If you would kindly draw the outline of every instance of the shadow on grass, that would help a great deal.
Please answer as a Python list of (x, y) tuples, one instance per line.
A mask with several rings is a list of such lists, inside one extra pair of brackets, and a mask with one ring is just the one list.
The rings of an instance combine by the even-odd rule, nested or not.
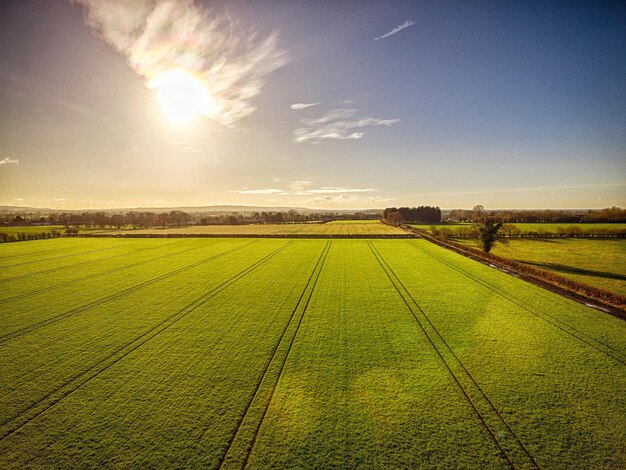
[(571, 266), (553, 263), (544, 263), (525, 261), (519, 260), (521, 263), (568, 274), (596, 277), (619, 280), (626, 280), (626, 275), (616, 273), (599, 271), (589, 270)]

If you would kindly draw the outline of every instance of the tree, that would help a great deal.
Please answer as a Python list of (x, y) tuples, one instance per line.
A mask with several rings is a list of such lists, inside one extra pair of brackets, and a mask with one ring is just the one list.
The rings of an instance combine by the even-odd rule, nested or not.
[(395, 211), (388, 214), (386, 219), (388, 223), (393, 225), (396, 226), (400, 225), (403, 221), (403, 217), (399, 211)]
[(475, 223), (475, 227), (479, 233), (479, 237), (483, 250), (488, 253), (496, 242), (500, 242), (506, 245), (507, 241), (499, 231), (504, 224), (501, 222), (496, 222), (492, 217), (486, 217), (483, 221)]

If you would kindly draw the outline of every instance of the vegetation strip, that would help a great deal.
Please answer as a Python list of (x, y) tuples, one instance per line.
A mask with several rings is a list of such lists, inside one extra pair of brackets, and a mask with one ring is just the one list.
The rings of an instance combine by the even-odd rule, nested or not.
[(164, 274), (160, 275), (104, 297), (67, 311), (38, 322), (13, 331), (0, 337), (0, 345), (15, 338), (57, 322), (89, 310), (125, 296), (145, 287), (173, 276), (182, 272), (218, 258), (237, 250), (242, 249), (254, 243), (254, 240), (248, 243), (200, 260)]
[(423, 238), (435, 244), (480, 262), (495, 266), (508, 273), (509, 270), (515, 273), (516, 277), (593, 308), (601, 310), (619, 318), (626, 319), (626, 297), (621, 295), (591, 286), (539, 269), (528, 266), (513, 260), (509, 260), (489, 253), (485, 253), (453, 242), (440, 240), (411, 228), (405, 228), (413, 233), (420, 234)]
[[(219, 461), (218, 467), (237, 466), (246, 467), (257, 439), (258, 433), (274, 396), (276, 389), (301, 325), (331, 247), (333, 241), (329, 241), (325, 245), (307, 282), (278, 341), (273, 349), (269, 360), (236, 426), (227, 448)], [(261, 388), (267, 377), (271, 377), (268, 381), (269, 395), (264, 398), (260, 398), (260, 406), (264, 402), (263, 410), (260, 416), (249, 418), (255, 422), (247, 427), (249, 436), (240, 437), (245, 425), (245, 421), (253, 407), (255, 401), (261, 394)], [(302, 307), (299, 317), (284, 353), (282, 359), (277, 359), (277, 353), (300, 307)], [(278, 361), (276, 367), (279, 368), (270, 375), (270, 369), (275, 360)], [(237, 448), (239, 448), (239, 455), (237, 455)], [(238, 456), (241, 461), (237, 461)]]
[[(508, 463), (513, 468), (517, 467), (513, 460), (532, 465), (536, 468), (540, 467), (532, 455), (510, 427), (498, 410), (455, 353), (395, 273), (387, 263), (372, 242), (367, 242), (374, 256), (420, 328), (428, 341), (475, 412)], [(417, 310), (433, 331), (429, 334), (425, 325), (418, 317)], [(448, 360), (444, 355), (451, 356)], [(417, 308), (412, 308), (411, 303)]]
[(126, 343), (119, 349), (83, 371), (78, 373), (55, 390), (26, 408), (15, 416), (0, 424), (0, 441), (2, 441), (45, 412), (87, 383), (94, 379), (114, 365), (183, 318), (231, 285), (241, 279), (292, 244), (294, 242), (288, 242), (272, 252), (258, 260), (237, 274), (226, 280), (159, 322), (150, 329), (134, 339)]
[[(468, 272), (457, 266), (442, 259), (431, 253), (416, 246), (412, 243), (408, 243), (414, 248), (447, 266), (503, 298), (513, 303), (524, 310), (557, 328), (563, 332), (573, 337), (626, 366), (626, 358), (621, 351), (609, 345), (550, 315), (546, 313), (533, 310), (526, 302), (510, 293), (493, 285), (488, 283), (477, 276)], [(602, 347), (609, 349), (611, 351), (605, 351)]]
[(381, 234), (372, 233), (368, 234), (340, 234), (318, 233), (245, 233), (238, 234), (236, 233), (174, 233), (160, 234), (156, 233), (144, 234), (120, 233), (96, 233), (92, 234), (79, 235), (79, 237), (86, 238), (191, 238), (278, 238), (282, 239), (286, 238), (307, 239), (368, 239), (372, 238), (393, 239), (399, 239), (416, 238), (416, 235), (411, 233)]
[[(188, 249), (174, 252), (171, 252), (161, 256), (123, 266), (106, 271), (92, 274), (56, 284), (44, 287), (31, 291), (3, 299), (0, 299), (0, 304), (2, 304), (16, 300), (25, 298), (45, 291), (50, 290), (97, 277), (110, 274), (139, 266), (162, 259), (176, 255), (178, 255), (201, 248), (202, 247), (193, 247)], [(137, 250), (133, 252), (133, 254), (145, 251), (164, 248), (164, 247), (173, 245), (175, 242), (160, 246), (156, 246)], [(110, 259), (113, 257), (108, 257), (106, 259)]]

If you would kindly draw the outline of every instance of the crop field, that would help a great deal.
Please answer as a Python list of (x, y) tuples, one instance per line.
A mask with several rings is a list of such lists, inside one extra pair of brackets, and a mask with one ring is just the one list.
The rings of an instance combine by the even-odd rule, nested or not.
[(192, 226), (177, 228), (167, 228), (163, 229), (159, 228), (117, 231), (114, 233), (147, 234), (203, 234), (226, 235), (251, 235), (255, 234), (268, 235), (289, 235), (293, 234), (302, 235), (390, 235), (407, 234), (404, 230), (384, 224), (379, 221), (336, 221), (325, 223), (265, 224), (233, 225), (220, 225)]
[(244, 468), (406, 468), (411, 467), (474, 468), (626, 468), (626, 323), (422, 240), (217, 239), (104, 239), (41, 240), (0, 245), (0, 468), (153, 467)]
[[(578, 227), (584, 232), (595, 232), (605, 230), (626, 230), (626, 224), (622, 223), (511, 223), (508, 225), (513, 225), (520, 229), (522, 234), (526, 234), (534, 232), (544, 232), (557, 234), (559, 229), (573, 226)], [(451, 223), (449, 224), (411, 224), (412, 227), (424, 230), (430, 230), (434, 226), (440, 229), (447, 228), (454, 233), (472, 226), (472, 223)]]
[[(571, 238), (567, 239), (551, 238), (544, 238), (530, 239), (523, 239), (511, 239), (507, 245), (496, 244), (492, 250), (493, 254), (506, 258), (511, 259), (573, 279), (579, 282), (608, 290), (626, 296), (626, 239), (609, 239), (603, 240)], [(477, 242), (459, 238), (456, 242), (471, 246), (478, 247)]]
[(65, 232), (65, 227), (58, 225), (44, 225), (42, 226), (4, 226), (0, 227), (0, 232), (2, 232), (15, 235), (19, 233), (35, 233), (56, 231), (61, 232)]

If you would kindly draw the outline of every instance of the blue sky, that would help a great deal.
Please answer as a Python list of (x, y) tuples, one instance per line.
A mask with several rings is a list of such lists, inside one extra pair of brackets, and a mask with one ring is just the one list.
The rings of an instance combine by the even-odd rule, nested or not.
[[(127, 2), (123, 12), (138, 23), (132, 34), (120, 35), (120, 14), (108, 15), (110, 0), (46, 1), (4, 1), (0, 3), (0, 204), (77, 208), (236, 204), (333, 208), (360, 208), (429, 204), (452, 208), (482, 204), (489, 208), (592, 208), (626, 204), (626, 7), (618, 2), (327, 2), (323, 1)], [(211, 92), (215, 108), (185, 124), (174, 123), (165, 116), (149, 82), (169, 67), (191, 68)], [(182, 27), (195, 41), (187, 51), (177, 41)], [(151, 26), (161, 33), (155, 40)]]

